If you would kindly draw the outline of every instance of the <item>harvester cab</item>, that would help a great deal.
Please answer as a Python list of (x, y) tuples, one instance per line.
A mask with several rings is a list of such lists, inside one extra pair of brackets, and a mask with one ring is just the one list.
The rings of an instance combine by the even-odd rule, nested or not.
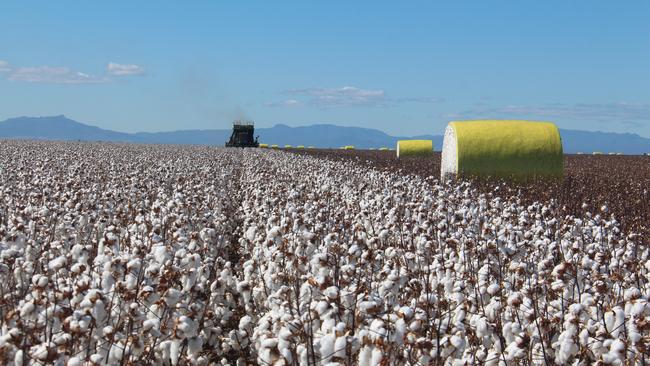
[(258, 136), (254, 137), (254, 123), (250, 121), (244, 121), (238, 120), (233, 122), (233, 129), (232, 133), (228, 142), (227, 141), (225, 147), (259, 147)]

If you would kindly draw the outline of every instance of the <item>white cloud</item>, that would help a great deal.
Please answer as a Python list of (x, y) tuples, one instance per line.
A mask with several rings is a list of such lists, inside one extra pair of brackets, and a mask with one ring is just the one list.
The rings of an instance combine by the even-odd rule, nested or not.
[(278, 102), (271, 102), (265, 103), (265, 106), (270, 107), (294, 107), (301, 106), (303, 103), (295, 99), (289, 99), (284, 101)]
[(298, 95), (308, 97), (307, 103), (313, 105), (321, 107), (341, 106), (345, 107), (350, 106), (378, 106), (386, 104), (385, 92), (382, 90), (373, 90), (363, 89), (351, 86), (345, 86), (340, 88), (318, 88), (296, 89), (290, 90), (285, 93), (292, 95)]
[(145, 70), (142, 66), (137, 65), (133, 64), (121, 64), (110, 62), (107, 67), (108, 74), (116, 76), (139, 75), (143, 74)]
[(444, 98), (421, 97), (407, 97), (405, 98), (398, 98), (394, 100), (395, 102), (402, 103), (421, 103), (428, 104), (441, 103), (445, 101)]
[(83, 84), (102, 83), (110, 81), (107, 78), (90, 75), (85, 73), (72, 70), (67, 67), (38, 66), (40, 67), (20, 67), (9, 69), (8, 79), (14, 81), (19, 81), (37, 83), (75, 84)]
[(3, 60), (0, 60), (0, 72), (7, 72), (11, 70), (10, 64), (7, 62)]
[(274, 102), (264, 104), (269, 107), (289, 107), (301, 105), (306, 105), (315, 106), (320, 108), (343, 107), (390, 107), (400, 103), (423, 103), (430, 104), (444, 102), (443, 98), (421, 97), (414, 97), (392, 98), (388, 97), (383, 89), (365, 89), (353, 86), (346, 86), (338, 88), (315, 88), (293, 89), (283, 92), (296, 98), (290, 99), (280, 102)]

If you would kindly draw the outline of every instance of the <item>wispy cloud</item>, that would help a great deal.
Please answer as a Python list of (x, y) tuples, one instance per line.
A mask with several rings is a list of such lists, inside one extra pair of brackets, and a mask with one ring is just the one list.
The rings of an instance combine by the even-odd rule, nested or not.
[(143, 67), (138, 65), (132, 64), (121, 64), (110, 62), (107, 67), (107, 72), (111, 75), (118, 76), (139, 75), (144, 74), (145, 71)]
[(104, 83), (109, 81), (107, 78), (90, 75), (85, 73), (73, 70), (67, 67), (60, 67), (41, 66), (37, 67), (26, 67), (10, 68), (7, 78), (12, 81), (19, 81), (35, 83), (47, 83), (70, 84), (81, 84)]
[(445, 101), (445, 99), (443, 98), (420, 97), (408, 97), (406, 98), (398, 98), (394, 99), (395, 102), (400, 103), (428, 103), (432, 104), (437, 103), (441, 103)]
[(511, 118), (527, 118), (534, 117), (538, 118), (559, 119), (588, 120), (596, 122), (623, 122), (632, 123), (638, 121), (650, 121), (650, 104), (638, 103), (619, 102), (617, 103), (605, 103), (599, 104), (593, 103), (563, 104), (559, 103), (542, 106), (530, 106), (512, 105), (501, 107), (485, 107), (477, 108), (447, 115), (445, 117), (454, 118), (500, 118), (504, 116)]
[(0, 78), (4, 78), (11, 81), (35, 83), (66, 84), (98, 84), (111, 82), (113, 76), (120, 76), (135, 75), (144, 73), (144, 68), (137, 65), (125, 65), (113, 63), (109, 63), (107, 67), (107, 74), (101, 75), (94, 75), (79, 71), (63, 66), (39, 66), (33, 67), (15, 66), (4, 60), (0, 60)]
[(382, 106), (386, 104), (385, 93), (383, 90), (377, 90), (363, 89), (352, 86), (345, 86), (340, 88), (317, 88), (295, 89), (289, 90), (284, 93), (291, 95), (307, 97), (307, 104), (321, 107), (344, 106), (342, 107), (357, 106)]
[(10, 64), (7, 62), (3, 60), (0, 60), (0, 72), (6, 72), (10, 71)]
[(344, 107), (388, 107), (400, 103), (437, 103), (443, 100), (439, 98), (420, 97), (392, 98), (388, 97), (385, 91), (381, 89), (366, 89), (353, 86), (345, 86), (338, 88), (308, 88), (288, 90), (282, 93), (293, 97), (293, 98), (278, 102), (273, 102), (265, 103), (265, 106), (272, 107), (289, 107), (306, 105), (321, 108)]
[(301, 106), (304, 104), (303, 103), (295, 99), (289, 99), (279, 102), (271, 102), (265, 103), (265, 106), (270, 107), (296, 107)]

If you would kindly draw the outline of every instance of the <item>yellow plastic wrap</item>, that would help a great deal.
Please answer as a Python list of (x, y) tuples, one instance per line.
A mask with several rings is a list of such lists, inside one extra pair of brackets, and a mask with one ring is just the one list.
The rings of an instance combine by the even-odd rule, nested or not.
[[(562, 143), (559, 131), (555, 124), (548, 122), (544, 122), (513, 120), (482, 120), (474, 121), (451, 122), (445, 134), (445, 141), (443, 147), (442, 176), (446, 173), (454, 173), (462, 175), (489, 176), (524, 178), (535, 176), (544, 176), (561, 177), (563, 173), (563, 152)], [(454, 159), (457, 166), (453, 166)], [(455, 141), (446, 141), (451, 138)], [(455, 152), (449, 150), (455, 148)]]
[(402, 157), (415, 156), (427, 156), (432, 155), (433, 151), (433, 145), (432, 140), (398, 140), (396, 149), (398, 158)]

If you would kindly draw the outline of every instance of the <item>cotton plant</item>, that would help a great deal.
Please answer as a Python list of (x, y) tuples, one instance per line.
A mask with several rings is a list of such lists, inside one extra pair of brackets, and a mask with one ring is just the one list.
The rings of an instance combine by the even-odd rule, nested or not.
[(496, 185), (493, 192), (479, 191), (471, 182), (445, 182), (402, 173), (380, 171), (362, 164), (329, 160), (283, 152), (195, 147), (91, 144), (14, 141), (3, 144), (0, 163), (5, 169), (0, 186), (0, 287), (3, 304), (0, 331), (0, 355), (4, 364), (130, 364), (143, 360), (160, 365), (322, 364), (480, 364), (493, 365), (546, 364), (643, 364), (649, 340), (650, 253), (633, 233), (624, 233), (606, 205), (581, 217), (565, 216), (556, 201), (527, 203)]

